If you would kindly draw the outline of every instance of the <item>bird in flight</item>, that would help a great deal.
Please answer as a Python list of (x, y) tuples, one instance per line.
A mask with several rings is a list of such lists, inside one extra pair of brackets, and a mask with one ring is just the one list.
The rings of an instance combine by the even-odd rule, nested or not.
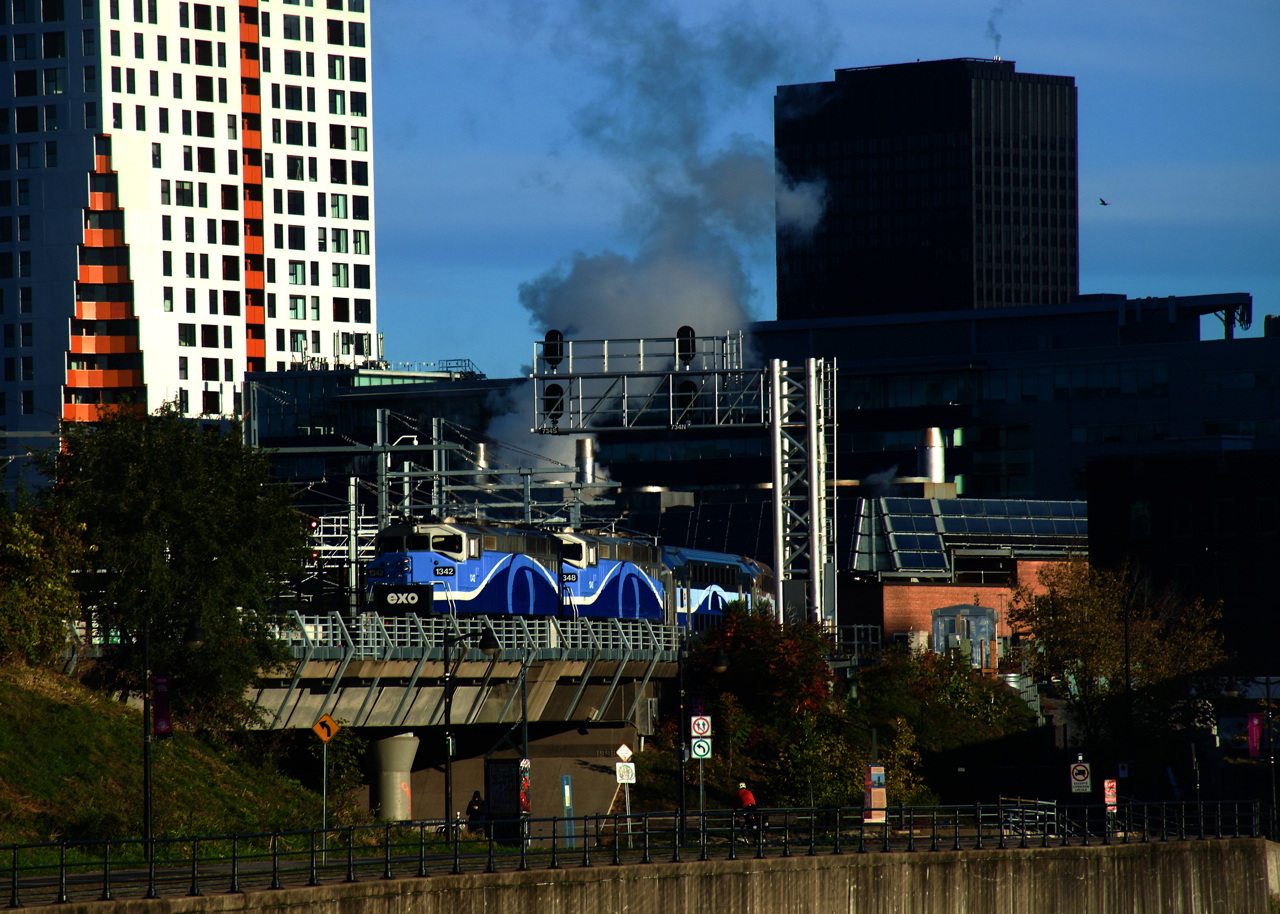
[(1100, 197), (1099, 199), (1101, 205), (1106, 206), (1110, 205), (1106, 200)]

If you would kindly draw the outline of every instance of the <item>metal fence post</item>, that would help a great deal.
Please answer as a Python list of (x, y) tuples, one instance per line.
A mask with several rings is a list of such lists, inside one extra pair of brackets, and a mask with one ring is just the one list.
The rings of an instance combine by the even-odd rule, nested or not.
[(57, 899), (57, 903), (67, 903), (66, 856), (66, 841), (61, 841), (59, 847), (60, 851), (59, 874), (59, 891)]
[(491, 873), (496, 872), (494, 856), (495, 838), (495, 828), (489, 828), (487, 847), (487, 859), (485, 873)]
[(272, 834), (271, 838), (272, 854), (272, 878), (271, 889), (281, 889), (279, 863), (279, 844), (278, 840), (279, 836), (278, 832)]
[(104, 853), (103, 876), (103, 888), (100, 900), (107, 901), (112, 900), (111, 884), (110, 877), (110, 861), (111, 843), (109, 839), (105, 843)]
[(613, 818), (613, 846), (612, 865), (620, 865), (620, 849), (618, 839), (618, 823), (616, 814)]
[[(907, 813), (908, 841), (907, 852), (915, 852), (914, 831), (914, 805)], [(900, 804), (900, 820), (902, 816), (903, 804)]]
[(889, 852), (890, 848), (890, 809), (886, 806), (882, 828), (882, 852)]
[(998, 798), (997, 803), (998, 849), (1007, 849), (1006, 836), (1005, 821), (1003, 813), (1003, 803), (1002, 799)]
[(426, 822), (419, 823), (419, 865), (417, 875), (419, 877), (427, 877), (425, 853), (425, 838)]
[(931, 842), (930, 851), (939, 851), (938, 837), (937, 807), (932, 808), (931, 835)]
[(1018, 804), (1018, 810), (1020, 837), (1019, 848), (1028, 848), (1027, 832), (1026, 813), (1024, 804), (1020, 797)]
[(582, 867), (588, 867), (592, 866), (589, 855), (589, 846), (590, 844), (588, 823), (589, 817), (584, 814), (583, 821), (583, 827), (582, 831), (583, 843)]
[(232, 836), (232, 845), (231, 878), (229, 889), (229, 893), (240, 893), (239, 877), (238, 837)]
[(676, 817), (673, 821), (673, 852), (671, 862), (676, 863), (681, 862), (681, 850), (680, 845), (684, 824), (678, 811)]
[(10, 908), (17, 908), (22, 907), (19, 890), (19, 853), (18, 846), (15, 844), (12, 850), (11, 898), (10, 903)]
[(701, 809), (699, 816), (699, 838), (701, 849), (699, 859), (706, 862), (709, 858), (709, 848), (706, 824), (707, 821), (705, 809)]
[(960, 834), (960, 808), (955, 806), (953, 814), (953, 850), (959, 851), (961, 849)]
[(310, 833), (310, 858), (309, 867), (310, 871), (308, 885), (313, 886), (319, 885), (317, 865), (316, 840), (316, 834), (313, 828)]
[(645, 813), (643, 820), (643, 850), (642, 863), (647, 864), (651, 863), (650, 850), (650, 813)]
[(198, 856), (199, 838), (192, 838), (192, 845), (191, 872), (191, 883), (189, 892), (189, 896), (200, 897), (202, 894), (199, 883)]
[(809, 846), (808, 856), (816, 856), (816, 809), (810, 808), (810, 815)]
[(791, 857), (790, 841), (791, 825), (789, 813), (784, 813), (784, 822), (783, 826), (784, 832), (784, 850), (783, 857)]
[(729, 842), (729, 849), (728, 860), (737, 860), (736, 849), (736, 825), (737, 817), (735, 813), (730, 813)]
[(976, 802), (974, 806), (975, 824), (975, 849), (983, 849), (982, 827), (981, 820), (981, 804)]
[(519, 820), (520, 840), (520, 858), (518, 868), (521, 872), (529, 870), (528, 857), (528, 851), (531, 838), (531, 818), (522, 815)]
[(390, 839), (390, 823), (385, 824), (384, 839), (384, 868), (383, 879), (392, 879), (391, 864)]
[[(444, 829), (446, 829), (446, 836), (452, 838), (453, 852), (453, 865), (451, 870), (451, 874), (458, 875), (462, 873), (460, 858), (460, 841), (461, 829), (445, 820)], [(487, 831), (491, 832), (494, 824), (489, 820), (485, 825)]]
[(756, 828), (757, 848), (756, 859), (765, 859), (764, 849), (765, 819), (763, 813), (756, 811)]
[(551, 856), (549, 868), (554, 869), (559, 869), (558, 854), (558, 817), (552, 817), (552, 823), (551, 846)]
[(346, 882), (356, 882), (354, 860), (354, 826), (349, 826), (348, 831), (348, 838), (347, 873)]

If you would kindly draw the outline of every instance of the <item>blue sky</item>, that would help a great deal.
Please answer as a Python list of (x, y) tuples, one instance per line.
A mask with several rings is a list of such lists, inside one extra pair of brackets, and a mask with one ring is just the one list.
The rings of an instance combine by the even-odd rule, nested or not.
[[(897, 2), (790, 3), (635, 0), (534, 0), (445, 3), (432, 0), (373, 0), (379, 322), (392, 363), (470, 357), (491, 377), (515, 374), (530, 358), (535, 331), (518, 288), (560, 267), (554, 286), (582, 265), (600, 265), (614, 251), (636, 285), (651, 284), (655, 236), (671, 237), (655, 203), (681, 194), (724, 149), (758, 152), (771, 143), (773, 85), (831, 79), (833, 68), (955, 57), (991, 57), (990, 23), (1001, 36), (999, 54), (1023, 71), (1075, 76), (1080, 97), (1081, 291), (1157, 295), (1247, 291), (1255, 296), (1255, 333), (1261, 332), (1263, 314), (1280, 313), (1280, 8), (1274, 0), (1217, 3), (1075, 0), (1071, 3), (904, 0)], [(750, 317), (773, 318), (775, 295), (772, 233), (742, 224), (743, 209), (703, 209), (697, 217), (715, 223), (691, 243), (732, 260), (730, 294)], [(643, 314), (645, 300), (630, 297), (626, 308)], [(666, 336), (675, 330), (660, 322), (646, 333)]]

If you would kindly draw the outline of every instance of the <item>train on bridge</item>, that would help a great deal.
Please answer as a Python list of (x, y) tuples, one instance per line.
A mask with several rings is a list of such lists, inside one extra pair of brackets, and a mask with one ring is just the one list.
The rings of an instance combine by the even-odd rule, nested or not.
[(365, 567), (367, 605), (384, 615), (431, 614), (637, 619), (674, 624), (693, 633), (718, 625), (728, 602), (742, 601), (750, 605), (772, 589), (772, 570), (751, 558), (679, 547), (661, 547), (649, 541), (600, 531), (548, 531), (530, 527), (502, 526), (447, 520), (441, 523), (409, 521), (395, 522), (378, 533), (375, 558)]

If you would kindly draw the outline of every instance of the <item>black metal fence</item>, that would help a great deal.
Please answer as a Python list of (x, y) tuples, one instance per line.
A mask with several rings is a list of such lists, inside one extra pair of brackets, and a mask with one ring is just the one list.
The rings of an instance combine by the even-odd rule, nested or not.
[(828, 854), (1022, 848), (1276, 836), (1274, 812), (1256, 802), (1158, 803), (1123, 802), (1111, 807), (1015, 800), (962, 806), (894, 807), (876, 813), (859, 807), (835, 809), (793, 808), (739, 812), (713, 809), (681, 819), (672, 812), (495, 821), (478, 828), (436, 820), (258, 834), (160, 838), (148, 844), (138, 839), (52, 842), (2, 846), (0, 876), (9, 883), (11, 907), (97, 900), (207, 894), (417, 876), (588, 866)]

